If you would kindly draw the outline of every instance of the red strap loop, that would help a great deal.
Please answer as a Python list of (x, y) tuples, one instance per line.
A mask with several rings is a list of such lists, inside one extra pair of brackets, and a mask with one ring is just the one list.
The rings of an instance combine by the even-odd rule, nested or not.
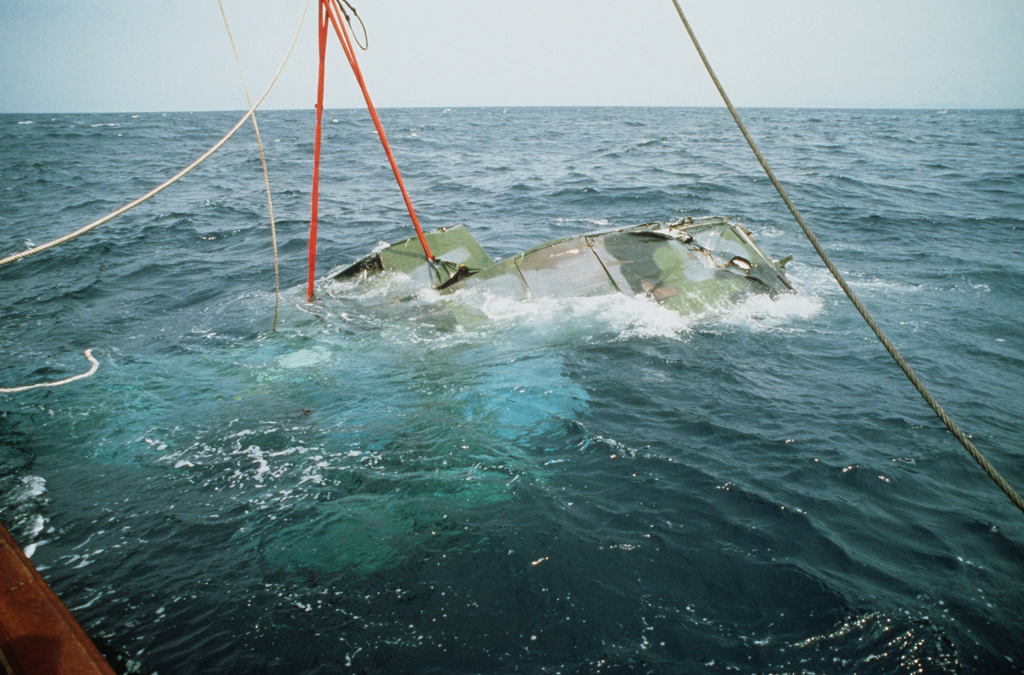
[(313, 289), (318, 203), (319, 169), (325, 62), (326, 38), (328, 19), (333, 26), (365, 99), (367, 107), (387, 156), (424, 253), (428, 261), (433, 262), (434, 258), (429, 247), (403, 180), (375, 107), (369, 94), (349, 36), (343, 22), (338, 20), (333, 4), (335, 0), (320, 0), (319, 36), (320, 58), (319, 70), (313, 187), (313, 198), (309, 250), (309, 275), (307, 291), (307, 300), (313, 300)]

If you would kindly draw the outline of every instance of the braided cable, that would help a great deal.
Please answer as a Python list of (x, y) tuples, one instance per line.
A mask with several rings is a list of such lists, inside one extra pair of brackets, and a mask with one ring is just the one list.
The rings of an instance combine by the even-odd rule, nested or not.
[(733, 118), (766, 174), (816, 252), (871, 330), (931, 409), (983, 470), (1007, 496), (1016, 507), (1024, 514), (1024, 502), (1019, 495), (988, 461), (945, 411), (871, 316), (832, 261), (777, 178), (744, 124), (713, 70), (677, 0), (671, 0), (703, 63)]

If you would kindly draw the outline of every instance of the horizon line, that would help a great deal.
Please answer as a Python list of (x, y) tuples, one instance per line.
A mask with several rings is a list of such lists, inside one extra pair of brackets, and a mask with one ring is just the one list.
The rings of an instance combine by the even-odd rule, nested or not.
[[(379, 106), (378, 110), (439, 110), (444, 111), (462, 109), (606, 109), (628, 108), (647, 109), (692, 109), (729, 111), (724, 105), (606, 104), (552, 104), (534, 105), (513, 104), (509, 105), (490, 104), (486, 105), (439, 105)], [(807, 106), (769, 105), (736, 106), (738, 110), (755, 110), (888, 111), (1024, 111), (1024, 107), (942, 105), (875, 106), (861, 105), (813, 105)], [(130, 114), (154, 114), (245, 113), (248, 108), (220, 109), (201, 109), (148, 110), (144, 109), (126, 110), (98, 110), (0, 111), (0, 115), (8, 116), (21, 115)], [(256, 112), (315, 112), (315, 106), (305, 108), (283, 107), (258, 108)], [(351, 106), (329, 107), (325, 106), (324, 111), (346, 111), (365, 110), (364, 106)]]

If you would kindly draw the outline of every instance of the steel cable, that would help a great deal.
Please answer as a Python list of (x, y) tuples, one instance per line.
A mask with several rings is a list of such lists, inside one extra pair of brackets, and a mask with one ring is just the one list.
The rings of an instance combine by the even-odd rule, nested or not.
[(890, 355), (931, 409), (983, 470), (1000, 488), (1020, 511), (1024, 514), (1024, 502), (1019, 495), (988, 461), (945, 411), (868, 312), (832, 261), (777, 178), (744, 124), (717, 77), (696, 36), (677, 0), (672, 0), (680, 18), (704, 65), (729, 111), (769, 179), (794, 217), (804, 234), (852, 304)]

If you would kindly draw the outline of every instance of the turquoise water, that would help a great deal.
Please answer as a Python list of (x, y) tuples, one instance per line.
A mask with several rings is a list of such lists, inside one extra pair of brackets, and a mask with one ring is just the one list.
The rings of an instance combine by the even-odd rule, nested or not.
[[(930, 414), (828, 278), (722, 109), (504, 109), (382, 110), (384, 122), (425, 228), (465, 224), (494, 257), (505, 257), (554, 237), (687, 215), (732, 215), (776, 258), (793, 253), (794, 296), (756, 297), (723, 311), (683, 317), (644, 299), (614, 298), (526, 302), (424, 291), (395, 303), (400, 278), (369, 288), (326, 281), (327, 272), (411, 231), (372, 127), (364, 111), (327, 112), (317, 302), (304, 301), (313, 117), (305, 111), (262, 115), (278, 225), (283, 293), (276, 332), (268, 218), (255, 140), (241, 135), (183, 181), (127, 215), (71, 243), (1, 270), (0, 387), (57, 379), (88, 369), (82, 350), (91, 347), (101, 364), (96, 376), (65, 387), (0, 397), (0, 516), (85, 628), (114, 659), (136, 662), (143, 672), (711, 672), (1008, 673), (1022, 670), (1024, 519)], [(744, 115), (768, 158), (854, 288), (955, 419), (1018, 490), (1024, 489), (1024, 329), (1024, 112), (748, 110)], [(0, 116), (0, 254), (74, 230), (156, 186), (217, 140), (239, 116), (233, 113)]]

